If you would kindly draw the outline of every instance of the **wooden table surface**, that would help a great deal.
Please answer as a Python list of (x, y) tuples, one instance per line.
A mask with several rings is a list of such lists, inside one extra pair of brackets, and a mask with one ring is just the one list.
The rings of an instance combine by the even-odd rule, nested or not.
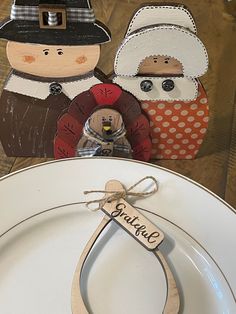
[[(189, 0), (177, 1), (186, 4), (192, 12), (195, 18), (198, 30), (198, 35), (205, 44), (209, 53), (210, 65), (208, 72), (201, 80), (206, 88), (209, 97), (210, 117), (210, 123), (208, 132), (197, 158), (194, 160), (176, 160), (154, 161), (152, 162), (182, 174), (198, 182), (217, 194), (233, 206), (236, 207), (236, 99), (235, 95), (236, 79), (236, 59), (235, 55), (236, 47), (236, 27), (235, 18), (227, 12), (223, 0), (201, 0), (199, 1)], [(107, 74), (112, 73), (114, 59), (116, 51), (123, 37), (130, 18), (135, 9), (141, 4), (147, 2), (140, 0), (95, 0), (91, 2), (95, 11), (96, 17), (106, 24), (111, 30), (113, 39), (111, 43), (107, 44), (102, 47), (102, 53), (98, 67)], [(32, 158), (12, 158), (6, 157), (0, 145), (0, 177), (9, 173), (26, 167), (47, 161), (46, 159)], [(5, 80), (10, 69), (5, 53), (5, 48), (6, 42), (0, 41), (0, 89), (2, 88)], [(9, 15), (10, 10), (11, 0), (1, 0), (0, 7), (0, 21)], [(168, 3), (173, 2), (168, 0)]]

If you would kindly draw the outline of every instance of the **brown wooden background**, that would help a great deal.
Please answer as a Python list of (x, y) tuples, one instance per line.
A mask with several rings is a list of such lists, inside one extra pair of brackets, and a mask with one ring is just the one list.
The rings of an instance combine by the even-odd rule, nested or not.
[[(224, 0), (187, 0), (178, 2), (187, 5), (194, 15), (196, 22), (199, 36), (205, 44), (209, 53), (210, 65), (208, 73), (201, 79), (207, 91), (209, 97), (210, 115), (210, 124), (208, 132), (197, 159), (193, 160), (180, 161), (154, 161), (154, 163), (178, 172), (202, 184), (217, 194), (224, 199), (230, 204), (236, 207), (236, 99), (235, 95), (236, 79), (236, 25), (235, 18), (230, 13), (225, 6)], [(102, 46), (102, 55), (99, 64), (100, 69), (107, 74), (112, 72), (115, 53), (122, 39), (131, 16), (135, 9), (146, 1), (138, 0), (93, 0), (92, 3), (95, 10), (96, 17), (106, 24), (111, 30), (113, 39), (112, 43)], [(11, 172), (28, 166), (46, 161), (45, 159), (21, 158), (7, 158), (0, 145), (0, 177)], [(5, 42), (0, 41), (0, 90), (10, 69), (5, 54)], [(9, 15), (11, 0), (1, 0), (0, 5), (0, 21)], [(173, 2), (168, 0), (168, 3)]]

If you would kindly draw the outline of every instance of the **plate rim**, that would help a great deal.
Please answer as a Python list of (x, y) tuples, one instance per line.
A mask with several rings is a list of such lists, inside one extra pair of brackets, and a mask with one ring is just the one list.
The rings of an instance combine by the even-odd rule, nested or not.
[[(164, 172), (169, 173), (175, 176), (180, 178), (186, 182), (190, 183), (211, 195), (214, 198), (219, 201), (228, 209), (236, 215), (236, 209), (229, 204), (219, 196), (214, 193), (207, 188), (193, 180), (185, 176), (174, 171), (158, 165), (150, 163), (129, 159), (124, 158), (112, 157), (78, 157), (76, 158), (70, 158), (58, 160), (52, 160), (48, 161), (21, 169), (8, 174), (0, 178), (0, 183), (18, 174), (30, 172), (32, 170), (36, 168), (48, 166), (62, 162), (75, 162), (79, 160), (85, 160), (91, 162), (94, 160), (99, 160), (102, 162), (106, 160), (113, 160), (115, 161), (132, 163), (152, 167), (150, 168), (158, 169)], [(167, 221), (175, 226), (181, 230), (201, 247), (210, 258), (216, 266), (220, 272), (226, 283), (231, 293), (231, 295), (235, 302), (236, 297), (230, 283), (227, 278), (223, 271), (216, 260), (212, 256), (199, 241), (185, 230), (173, 222), (157, 214), (158, 213), (150, 212), (158, 217)], [(15, 225), (10, 228), (0, 235), (0, 239), (8, 232), (24, 222), (44, 213), (49, 212), (56, 208), (71, 205), (78, 204), (81, 202), (73, 202), (75, 203), (61, 204), (58, 206), (52, 207), (33, 215), (28, 217), (22, 221)], [(143, 209), (149, 213), (150, 211), (138, 206), (137, 208)]]
[[(202, 250), (204, 251), (204, 252), (213, 263), (219, 272), (226, 284), (229, 290), (232, 299), (233, 299), (236, 305), (236, 295), (234, 292), (228, 279), (216, 260), (199, 241), (185, 230), (172, 221), (171, 221), (167, 218), (163, 217), (163, 216), (144, 208), (140, 206), (134, 206), (138, 209), (142, 211), (146, 212), (159, 218), (159, 219), (164, 221), (178, 229), (180, 232), (184, 234), (194, 242), (195, 242), (198, 247)], [(83, 204), (79, 202), (73, 202), (71, 203), (67, 203), (52, 207), (42, 211), (36, 214), (34, 214), (21, 221), (14, 225), (9, 229), (4, 232), (5, 233), (0, 234), (0, 241), (7, 234), (19, 226), (33, 219), (43, 215), (43, 214), (47, 214), (52, 212), (56, 212), (56, 209), (61, 208), (63, 208), (69, 206), (73, 206), (77, 205), (82, 206)], [(164, 268), (161, 262), (159, 261), (162, 269), (166, 277), (166, 273)]]
[(31, 170), (35, 168), (39, 168), (44, 166), (48, 166), (48, 165), (62, 162), (66, 162), (80, 160), (113, 160), (124, 161), (132, 163), (142, 164), (143, 165), (148, 166), (159, 169), (165, 172), (167, 172), (183, 179), (186, 181), (191, 183), (203, 190), (215, 198), (222, 203), (231, 211), (235, 214), (236, 214), (236, 210), (233, 206), (228, 203), (218, 195), (206, 187), (199, 183), (191, 179), (186, 176), (167, 168), (151, 163), (132, 159), (116, 157), (104, 157), (97, 156), (93, 157), (75, 157), (48, 161), (26, 167), (22, 169), (17, 170), (2, 177), (0, 177), (0, 183), (3, 181), (20, 173), (26, 172)]

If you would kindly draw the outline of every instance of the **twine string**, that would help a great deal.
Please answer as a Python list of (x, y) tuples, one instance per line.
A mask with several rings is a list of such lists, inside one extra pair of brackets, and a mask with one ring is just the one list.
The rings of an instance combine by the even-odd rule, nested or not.
[[(88, 208), (89, 204), (98, 203), (99, 207), (96, 209), (90, 209), (91, 211), (95, 211), (101, 209), (101, 208), (104, 204), (104, 202), (108, 201), (117, 200), (121, 198), (125, 198), (127, 196), (136, 196), (143, 197), (151, 195), (158, 191), (158, 183), (156, 179), (154, 177), (150, 176), (146, 176), (133, 185), (129, 188), (124, 191), (107, 191), (103, 190), (85, 191), (84, 194), (97, 193), (103, 193), (110, 194), (112, 195), (108, 196), (98, 199), (99, 200), (86, 201), (71, 203), (69, 205), (80, 205), (85, 204)], [(64, 204), (66, 205), (62, 205), (50, 208), (36, 213), (18, 222), (14, 225), (2, 233), (0, 233), (0, 238), (1, 238), (12, 230), (19, 226), (25, 222), (30, 220), (43, 214), (51, 212), (55, 210), (58, 210), (67, 206), (68, 204)], [(142, 182), (148, 179), (149, 179), (153, 181), (155, 185), (155, 186), (152, 191), (146, 192), (131, 192), (131, 190), (141, 183), (141, 182)], [(140, 208), (138, 209), (141, 210), (146, 211), (148, 212), (155, 215), (153, 212)]]
[[(158, 190), (158, 181), (152, 176), (146, 176), (138, 181), (130, 187), (127, 190), (124, 186), (122, 191), (116, 191), (96, 190), (84, 191), (84, 195), (95, 193), (101, 193), (106, 194), (104, 197), (86, 202), (86, 206), (89, 207), (89, 205), (98, 203), (100, 205), (96, 208), (91, 211), (96, 211), (100, 210), (105, 203), (110, 202), (124, 198), (122, 199), (124, 199), (128, 196), (141, 197), (145, 197), (150, 196), (157, 192)], [(153, 189), (149, 191), (145, 192), (144, 191), (140, 192), (131, 191), (133, 190), (133, 189), (146, 180), (150, 180), (153, 181), (154, 185)]]

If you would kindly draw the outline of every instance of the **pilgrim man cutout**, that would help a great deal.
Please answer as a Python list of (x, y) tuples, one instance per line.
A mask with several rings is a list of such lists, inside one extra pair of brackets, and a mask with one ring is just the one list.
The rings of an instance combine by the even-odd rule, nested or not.
[(70, 103), (79, 93), (102, 81), (95, 70), (100, 54), (100, 44), (110, 41), (110, 33), (100, 22), (96, 21), (93, 11), (88, 0), (62, 0), (58, 1), (16, 0), (12, 6), (10, 18), (0, 25), (0, 38), (8, 40), (7, 47), (7, 57), (13, 69), (6, 82), (0, 101), (0, 138), (6, 154), (10, 156), (22, 156), (53, 157), (53, 142), (56, 132), (57, 120), (69, 106)]
[(67, 112), (59, 119), (57, 127), (57, 133), (55, 139), (54, 151), (56, 159), (78, 156), (111, 156), (131, 158), (146, 161), (150, 160), (151, 150), (151, 145), (149, 120), (143, 112), (139, 103), (136, 98), (129, 93), (123, 90), (118, 86), (114, 84), (98, 84), (77, 96), (70, 105)]
[(113, 81), (127, 91), (131, 92), (141, 102), (143, 110), (148, 114), (150, 120), (152, 143), (152, 159), (191, 159), (195, 157), (203, 140), (208, 124), (208, 109), (206, 93), (198, 78), (206, 72), (208, 67), (208, 58), (206, 50), (203, 44), (196, 34), (196, 27), (193, 17), (187, 8), (182, 5), (146, 5), (139, 9), (134, 15), (129, 25), (124, 40), (117, 52), (114, 67), (115, 74)]

